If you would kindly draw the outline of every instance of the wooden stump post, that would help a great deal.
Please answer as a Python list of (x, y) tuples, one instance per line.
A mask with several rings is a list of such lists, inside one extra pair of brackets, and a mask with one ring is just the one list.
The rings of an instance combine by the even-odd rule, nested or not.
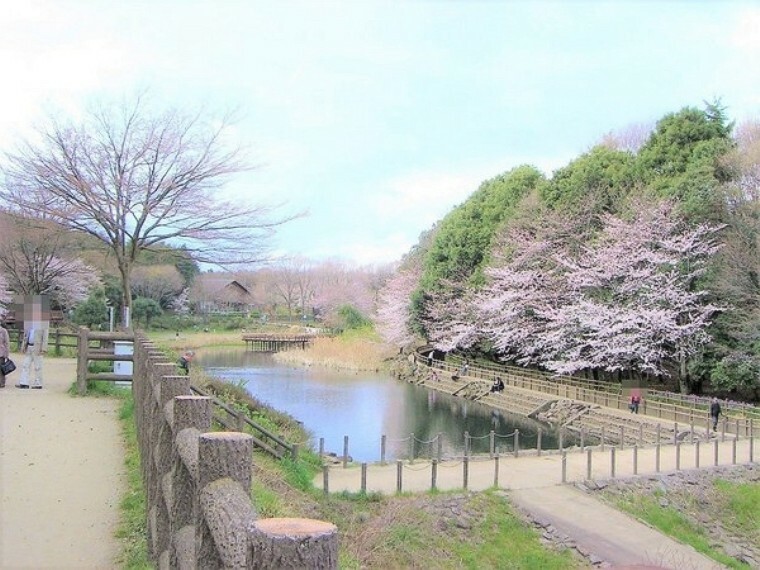
[(295, 518), (273, 518), (256, 520), (250, 532), (251, 546), (251, 568), (280, 568), (287, 569), (308, 568), (318, 570), (330, 570), (338, 568), (338, 535), (336, 526), (327, 522), (309, 519)]

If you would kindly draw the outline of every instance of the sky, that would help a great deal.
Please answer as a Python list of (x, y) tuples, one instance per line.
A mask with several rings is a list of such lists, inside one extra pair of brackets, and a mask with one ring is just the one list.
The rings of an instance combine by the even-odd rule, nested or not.
[(736, 121), (760, 117), (760, 2), (707, 1), (563, 2), (533, 1), (347, 1), (336, 2), (145, 0), (0, 0), (0, 152), (7, 150), (53, 113), (75, 116), (92, 101), (126, 99), (146, 90), (157, 107), (192, 110), (218, 117), (234, 108), (237, 120), (229, 137), (247, 148), (256, 168), (233, 179), (226, 193), (249, 203), (281, 204), (282, 213), (308, 213), (279, 229), (272, 246), (279, 255), (319, 260), (338, 259), (362, 266), (395, 262), (417, 242), (419, 235), (474, 192), (481, 182), (523, 164), (533, 164), (548, 175), (597, 143), (605, 134), (635, 124), (652, 124), (666, 114), (719, 98)]

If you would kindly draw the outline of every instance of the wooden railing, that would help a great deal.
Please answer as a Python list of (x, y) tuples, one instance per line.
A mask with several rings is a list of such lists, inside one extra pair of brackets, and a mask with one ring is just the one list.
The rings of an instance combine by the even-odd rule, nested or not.
[[(48, 349), (54, 351), (54, 354), (59, 355), (61, 352), (61, 348), (77, 348), (78, 334), (74, 333), (64, 332), (57, 328), (51, 328), (48, 333)], [(11, 346), (15, 346), (17, 351), (21, 349), (23, 337), (22, 331), (11, 328), (8, 329)]]
[[(562, 398), (578, 400), (620, 410), (628, 410), (629, 401), (619, 390), (605, 390), (594, 381), (572, 377), (556, 377), (537, 371), (512, 366), (486, 365), (479, 363), (476, 365), (468, 364), (466, 376), (484, 379), (491, 382), (498, 376), (508, 385), (552, 395)], [(653, 398), (646, 397), (640, 405), (639, 413), (690, 426), (708, 427), (710, 419), (708, 410), (695, 405), (686, 405), (663, 397), (663, 393), (652, 391)], [(760, 430), (760, 421), (755, 423), (753, 415), (735, 416), (727, 416), (727, 432), (739, 436), (750, 436)], [(455, 357), (444, 360), (434, 360), (432, 365), (445, 373), (458, 374), (462, 373), (463, 359)], [(423, 348), (414, 353), (415, 363), (427, 366), (429, 360)]]
[(135, 335), (131, 332), (103, 332), (91, 331), (85, 327), (81, 327), (77, 336), (78, 357), (77, 364), (77, 390), (80, 395), (84, 395), (87, 390), (87, 383), (92, 380), (132, 382), (132, 375), (117, 374), (112, 372), (106, 372), (94, 373), (89, 371), (89, 362), (94, 361), (129, 362), (133, 361), (133, 354), (124, 354), (118, 355), (114, 353), (114, 342), (125, 342), (132, 343)]
[(196, 386), (191, 386), (192, 393), (206, 397), (212, 401), (214, 408), (213, 420), (226, 430), (243, 432), (250, 430), (256, 433), (251, 434), (255, 446), (262, 450), (279, 459), (289, 456), (293, 460), (297, 459), (298, 446), (287, 442), (252, 420), (245, 414), (233, 408), (211, 394)]
[(338, 537), (336, 527), (331, 523), (307, 519), (258, 519), (250, 501), (253, 440), (252, 435), (236, 432), (210, 433), (212, 418), (212, 398), (192, 394), (189, 377), (176, 375), (176, 364), (139, 334), (135, 341), (133, 391), (135, 398), (135, 416), (147, 502), (147, 523), (149, 555), (154, 565), (161, 568), (338, 568)]
[(308, 335), (253, 333), (244, 333), (241, 338), (246, 344), (246, 348), (256, 351), (263, 352), (277, 352), (291, 348), (298, 348), (305, 349), (307, 345), (313, 341), (315, 335)]

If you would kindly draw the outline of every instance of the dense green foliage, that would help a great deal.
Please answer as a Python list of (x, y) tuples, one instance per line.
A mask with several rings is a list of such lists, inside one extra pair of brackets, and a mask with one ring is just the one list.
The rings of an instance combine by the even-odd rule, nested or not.
[(488, 260), (495, 233), (504, 220), (509, 217), (523, 197), (536, 188), (545, 178), (536, 168), (529, 166), (521, 166), (481, 184), (480, 188), (463, 204), (455, 209), (442, 220), (436, 232), (424, 262), (425, 270), (422, 279), (422, 289), (438, 288), (445, 281), (464, 281), (469, 279), (473, 284), (481, 283), (483, 279), (481, 268)]
[(104, 329), (108, 326), (109, 318), (108, 309), (106, 305), (106, 296), (103, 289), (96, 289), (85, 302), (78, 304), (74, 312), (72, 319), (75, 324), (81, 325), (95, 330)]
[(150, 325), (152, 319), (162, 314), (163, 311), (159, 303), (153, 299), (142, 297), (137, 297), (133, 302), (133, 317), (136, 322), (142, 322), (146, 327)]

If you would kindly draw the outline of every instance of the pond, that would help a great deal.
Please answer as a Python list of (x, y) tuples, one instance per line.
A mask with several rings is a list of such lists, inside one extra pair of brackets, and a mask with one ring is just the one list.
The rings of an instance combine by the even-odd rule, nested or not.
[(208, 374), (244, 386), (256, 399), (290, 415), (302, 423), (313, 435), (312, 447), (317, 450), (320, 438), (324, 438), (324, 450), (342, 455), (345, 435), (349, 437), (349, 456), (356, 462), (372, 462), (381, 460), (381, 440), (386, 437), (386, 460), (407, 459), (412, 452), (411, 442), (414, 437), (414, 457), (434, 457), (437, 452), (437, 438), (439, 434), (444, 457), (461, 456), (464, 452), (465, 432), (469, 433), (471, 453), (488, 453), (490, 446), (490, 431), (495, 431), (495, 443), (502, 454), (513, 449), (513, 431), (520, 429), (520, 448), (535, 448), (538, 428), (543, 427), (542, 448), (557, 448), (555, 434), (546, 432), (546, 427), (522, 416), (494, 410), (484, 405), (397, 380), (386, 374), (363, 372), (355, 373), (315, 367), (305, 368), (279, 364), (271, 355), (236, 349), (207, 349), (199, 351), (194, 364), (203, 367)]

